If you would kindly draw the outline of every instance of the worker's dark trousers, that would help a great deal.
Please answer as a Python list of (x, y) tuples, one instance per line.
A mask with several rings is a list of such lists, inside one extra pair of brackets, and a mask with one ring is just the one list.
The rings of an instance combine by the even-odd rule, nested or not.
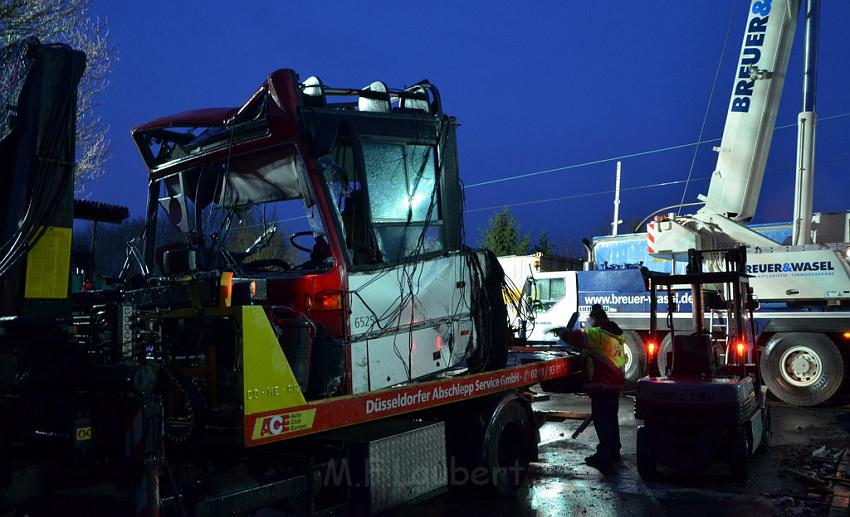
[(591, 404), (593, 421), (598, 439), (597, 454), (600, 459), (607, 462), (614, 461), (620, 450), (619, 426), (618, 422), (619, 390), (611, 390), (607, 391), (598, 391), (591, 393)]

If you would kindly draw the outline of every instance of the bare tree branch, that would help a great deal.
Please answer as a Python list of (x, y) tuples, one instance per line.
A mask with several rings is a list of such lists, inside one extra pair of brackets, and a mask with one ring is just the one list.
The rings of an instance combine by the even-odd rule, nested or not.
[(61, 42), (84, 52), (87, 57), (87, 66), (79, 87), (77, 114), (77, 179), (75, 183), (78, 194), (84, 194), (86, 183), (102, 174), (109, 154), (108, 128), (96, 114), (98, 109), (97, 96), (108, 87), (108, 79), (112, 64), (117, 58), (115, 49), (108, 42), (108, 20), (93, 17), (89, 15), (90, 0), (0, 0), (0, 47), (30, 36), (38, 37), (42, 42)]

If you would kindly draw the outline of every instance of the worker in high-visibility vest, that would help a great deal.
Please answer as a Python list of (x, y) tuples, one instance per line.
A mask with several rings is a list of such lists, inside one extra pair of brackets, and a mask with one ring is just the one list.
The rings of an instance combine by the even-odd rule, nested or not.
[(574, 331), (561, 328), (553, 330), (562, 340), (581, 350), (586, 358), (584, 388), (591, 397), (592, 418), (598, 439), (598, 443), (596, 453), (585, 458), (585, 463), (604, 472), (614, 471), (614, 464), (620, 460), (620, 447), (618, 415), (620, 391), (625, 381), (624, 369), (625, 361), (623, 332), (618, 325), (609, 319), (603, 307), (595, 303), (590, 311), (586, 327), (583, 331)]

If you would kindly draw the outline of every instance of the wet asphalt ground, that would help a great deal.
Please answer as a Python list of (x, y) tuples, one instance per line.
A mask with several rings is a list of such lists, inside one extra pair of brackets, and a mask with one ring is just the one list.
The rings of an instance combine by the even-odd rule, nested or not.
[[(685, 474), (662, 469), (660, 480), (646, 483), (639, 477), (635, 462), (635, 438), (638, 422), (633, 417), (633, 400), (625, 395), (621, 397), (619, 417), (621, 433), (623, 464), (615, 475), (607, 476), (584, 464), (583, 458), (595, 450), (596, 436), (592, 426), (576, 439), (569, 438), (581, 421), (547, 422), (541, 429), (540, 459), (532, 467), (524, 487), (511, 497), (497, 497), (485, 492), (481, 494), (453, 491), (393, 513), (407, 516), (492, 515), (515, 516), (621, 516), (746, 516), (750, 517), (774, 515), (801, 516), (827, 515), (829, 508), (828, 490), (820, 491), (783, 471), (788, 467), (823, 477), (831, 475), (832, 466), (812, 459), (812, 452), (823, 445), (835, 452), (848, 445), (848, 435), (836, 424), (835, 413), (850, 411), (847, 407), (797, 408), (775, 401), (771, 402), (774, 433), (770, 448), (757, 454), (752, 461), (750, 482), (742, 486), (729, 479), (727, 466), (719, 464), (700, 474)], [(583, 395), (552, 395), (549, 400), (535, 403), (535, 410), (590, 412), (589, 399)]]

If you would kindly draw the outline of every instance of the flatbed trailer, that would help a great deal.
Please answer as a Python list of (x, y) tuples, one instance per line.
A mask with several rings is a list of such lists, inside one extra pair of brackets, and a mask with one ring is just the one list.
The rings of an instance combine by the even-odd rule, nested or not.
[(246, 417), (245, 452), (255, 458), (273, 458), (278, 466), (286, 466), (287, 474), (245, 487), (192, 500), (172, 490), (164, 472), (160, 476), (162, 513), (169, 515), (191, 514), (200, 516), (242, 513), (288, 501), (287, 509), (295, 513), (316, 514), (347, 512), (356, 514), (377, 513), (400, 504), (407, 504), (434, 496), (449, 489), (484, 488), (507, 494), (524, 481), (529, 461), (537, 459), (538, 427), (546, 418), (532, 413), (529, 387), (541, 382), (556, 382), (578, 377), (581, 363), (577, 355), (514, 352), (507, 368), (476, 374), (461, 374), (405, 386), (387, 388), (373, 393), (317, 401), (282, 412), (269, 412)]
[[(474, 374), (459, 374), (424, 382), (388, 388), (364, 394), (332, 398), (308, 403), (284, 410), (268, 411), (245, 416), (244, 435), (244, 445), (249, 447), (303, 436), (431, 409), (482, 397), (519, 390), (542, 382), (558, 380), (581, 372), (581, 364), (576, 356), (553, 353), (542, 356), (534, 349), (535, 355), (519, 352), (512, 354), (512, 365), (502, 369)], [(519, 364), (523, 360), (532, 362)]]

